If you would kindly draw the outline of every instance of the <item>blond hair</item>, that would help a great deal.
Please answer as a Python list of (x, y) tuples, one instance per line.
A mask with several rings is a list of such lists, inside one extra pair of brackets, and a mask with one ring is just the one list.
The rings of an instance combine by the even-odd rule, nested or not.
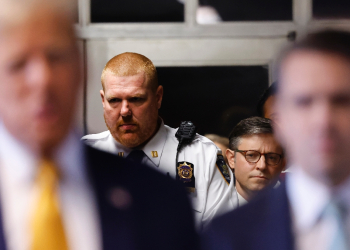
[(65, 17), (69, 22), (73, 23), (73, 21), (76, 17), (77, 10), (77, 6), (74, 1), (68, 0), (0, 0), (0, 29), (5, 29), (3, 28), (12, 29), (16, 25), (20, 24), (24, 22), (29, 18), (39, 13), (39, 15), (42, 13), (37, 11), (39, 10), (45, 9), (46, 12), (55, 13)]
[(136, 75), (140, 73), (145, 73), (149, 85), (155, 92), (158, 86), (158, 81), (157, 72), (155, 67), (151, 60), (141, 54), (129, 52), (125, 52), (114, 57), (108, 61), (104, 68), (102, 72), (101, 79), (103, 90), (105, 90), (104, 85), (105, 81), (106, 73), (109, 72), (116, 76), (131, 76)]

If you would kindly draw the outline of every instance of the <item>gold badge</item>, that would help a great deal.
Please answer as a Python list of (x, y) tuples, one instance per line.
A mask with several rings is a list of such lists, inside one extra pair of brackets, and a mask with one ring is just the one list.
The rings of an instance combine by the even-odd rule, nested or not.
[(118, 156), (120, 157), (124, 157), (124, 152), (118, 152)]
[(227, 166), (225, 165), (227, 164), (223, 165), (222, 166), (223, 172), (225, 175), (229, 175), (229, 171)]
[(182, 164), (181, 164), (177, 167), (178, 171), (178, 174), (181, 179), (185, 182), (190, 182), (193, 175), (193, 170), (191, 166), (185, 162)]
[(158, 155), (157, 151), (151, 151), (151, 153), (153, 158), (157, 158), (158, 156)]

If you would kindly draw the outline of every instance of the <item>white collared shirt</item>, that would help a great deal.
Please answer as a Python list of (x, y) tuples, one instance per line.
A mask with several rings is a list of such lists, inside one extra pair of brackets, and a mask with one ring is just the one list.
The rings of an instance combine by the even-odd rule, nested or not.
[[(233, 195), (232, 189), (234, 189), (232, 172), (228, 169), (232, 181), (228, 184), (216, 166), (217, 154), (221, 152), (211, 140), (197, 134), (192, 143), (184, 147), (179, 154), (178, 162), (186, 161), (194, 165), (195, 186), (196, 190), (194, 193), (189, 193), (195, 213), (195, 218), (198, 230), (200, 230), (204, 227), (216, 216), (231, 210), (238, 205), (237, 196)], [(175, 136), (176, 130), (167, 126), (162, 122), (160, 128), (150, 141), (140, 149), (144, 151), (146, 157), (144, 157), (142, 163), (147, 164), (153, 167), (163, 173), (175, 178), (176, 176), (176, 156), (178, 141)], [(106, 131), (101, 133), (84, 136), (82, 140), (89, 145), (102, 150), (127, 157), (132, 150), (122, 145), (113, 138), (109, 131)]]
[[(31, 241), (30, 222), (38, 194), (35, 188), (35, 180), (39, 159), (32, 154), (22, 144), (12, 137), (2, 124), (0, 124), (0, 193), (4, 233), (8, 250), (26, 250), (30, 249)], [(94, 196), (90, 186), (87, 181), (84, 165), (82, 146), (74, 133), (71, 133), (58, 150), (55, 155), (56, 164), (59, 166), (63, 177), (59, 187), (59, 195), (64, 227), (65, 228), (69, 249), (74, 250), (94, 250), (102, 248), (97, 207), (95, 207)]]
[(238, 207), (240, 207), (246, 204), (247, 203), (249, 202), (244, 198), (243, 198), (242, 194), (241, 196), (235, 187), (235, 191), (237, 195), (238, 199)]
[[(342, 200), (349, 209), (350, 207), (350, 179), (335, 190), (332, 190), (322, 183), (311, 177), (298, 166), (292, 166), (292, 174), (286, 176), (286, 186), (291, 208), (292, 221), (295, 238), (295, 245), (297, 250), (307, 250), (311, 249), (324, 250), (328, 249), (337, 227), (335, 219), (322, 219), (321, 215), (329, 201), (336, 196)], [(349, 228), (350, 223), (348, 215), (346, 222), (347, 228)], [(350, 236), (348, 229), (348, 236)]]

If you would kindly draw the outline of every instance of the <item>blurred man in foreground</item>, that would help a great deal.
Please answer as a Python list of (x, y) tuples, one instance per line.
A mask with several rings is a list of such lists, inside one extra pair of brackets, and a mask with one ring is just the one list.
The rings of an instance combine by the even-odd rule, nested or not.
[[(165, 125), (158, 115), (158, 110), (161, 106), (163, 95), (163, 87), (158, 82), (156, 69), (152, 62), (144, 56), (136, 53), (123, 53), (112, 58), (106, 65), (101, 75), (102, 88), (100, 92), (104, 113), (105, 122), (109, 130), (98, 134), (88, 135), (82, 138), (88, 145), (144, 163), (177, 180), (185, 185), (191, 198), (197, 224), (199, 230), (206, 226), (214, 216), (234, 208), (237, 201), (232, 197), (231, 190), (232, 184), (231, 179), (232, 173), (227, 167), (221, 153), (212, 141), (193, 132), (193, 140), (179, 150), (179, 139), (175, 136), (176, 130)], [(184, 132), (191, 131), (192, 123), (186, 122)]]
[(283, 151), (281, 147), (274, 137), (271, 120), (259, 117), (252, 117), (243, 120), (236, 125), (229, 136), (230, 145), (226, 152), (228, 159), (229, 165), (234, 172), (235, 180), (235, 191), (237, 192), (238, 200), (238, 206), (242, 206), (256, 196), (257, 193), (268, 186), (274, 187), (278, 180), (278, 176), (284, 168), (285, 162), (283, 156)]
[(82, 145), (73, 129), (74, 108), (80, 81), (79, 56), (72, 21), (72, 11), (65, 0), (0, 0), (0, 139), (0, 195), (1, 199), (0, 242), (0, 249), (26, 250), (105, 249), (187, 249), (197, 248), (190, 205), (180, 187), (161, 175), (143, 166), (126, 162), (122, 159)]
[(350, 235), (349, 227), (350, 195), (350, 92), (350, 34), (346, 32), (329, 30), (312, 34), (294, 45), (283, 53), (279, 62), (276, 108), (280, 117), (280, 124), (277, 128), (278, 137), (286, 148), (293, 173), (286, 177), (286, 184), (275, 190), (271, 190), (265, 195), (248, 204), (245, 208), (226, 215), (214, 222), (212, 227), (204, 240), (208, 249), (298, 249), (302, 250), (315, 249), (350, 249), (348, 240)]

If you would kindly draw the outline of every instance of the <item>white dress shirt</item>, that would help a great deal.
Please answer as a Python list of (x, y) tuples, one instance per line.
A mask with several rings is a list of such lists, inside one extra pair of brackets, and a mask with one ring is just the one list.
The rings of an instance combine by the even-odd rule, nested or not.
[[(35, 206), (38, 193), (35, 187), (35, 180), (39, 159), (29, 152), (27, 148), (8, 133), (4, 126), (0, 123), (0, 193), (4, 233), (8, 250), (26, 250), (30, 249), (31, 242), (30, 221)], [(71, 133), (57, 151), (54, 157), (63, 177), (60, 183), (58, 192), (59, 192), (60, 205), (69, 248), (72, 250), (97, 250), (102, 248), (101, 237), (99, 227), (99, 220), (95, 199), (90, 186), (87, 181), (82, 146), (74, 133)]]
[[(233, 196), (232, 188), (234, 190), (232, 172), (227, 168), (228, 173), (231, 178), (230, 184), (226, 181), (216, 165), (217, 154), (221, 152), (211, 140), (197, 134), (195, 138), (190, 145), (184, 146), (179, 155), (178, 162), (184, 161), (192, 163), (194, 166), (195, 186), (196, 190), (194, 193), (189, 193), (195, 215), (197, 227), (200, 230), (207, 225), (216, 216), (231, 210), (237, 206), (237, 196)], [(140, 149), (144, 151), (146, 157), (144, 157), (142, 163), (147, 164), (153, 167), (163, 173), (175, 178), (176, 176), (176, 156), (178, 141), (175, 136), (176, 130), (167, 126), (162, 123), (158, 131), (150, 141)], [(126, 157), (133, 150), (124, 146), (115, 140), (108, 130), (101, 133), (84, 136), (82, 140), (89, 145), (108, 152)]]
[(243, 197), (243, 196), (239, 194), (239, 193), (236, 189), (235, 187), (235, 191), (237, 195), (238, 199), (238, 207), (240, 207), (246, 204), (247, 203), (249, 202), (244, 198)]
[[(291, 208), (292, 221), (295, 238), (295, 245), (297, 250), (308, 250), (312, 249), (323, 250), (329, 249), (331, 242), (336, 231), (337, 224), (335, 219), (328, 218), (324, 219), (321, 215), (330, 200), (336, 197), (343, 201), (349, 212), (350, 204), (350, 178), (343, 184), (335, 189), (332, 189), (311, 177), (298, 166), (292, 166), (292, 174), (286, 175), (286, 186)], [(347, 216), (345, 223), (348, 229), (350, 225), (349, 216)], [(348, 238), (350, 235), (348, 230), (347, 230)]]

